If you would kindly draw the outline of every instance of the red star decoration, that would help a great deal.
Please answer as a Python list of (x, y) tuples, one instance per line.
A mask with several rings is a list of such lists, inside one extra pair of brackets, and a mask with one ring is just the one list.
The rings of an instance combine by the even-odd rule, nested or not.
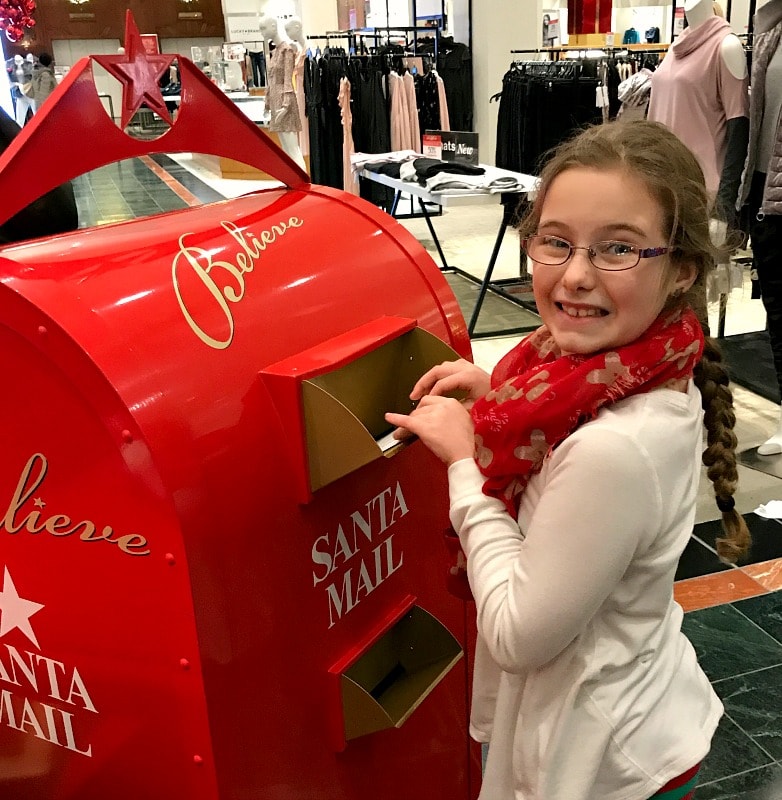
[(121, 128), (125, 129), (143, 103), (168, 123), (173, 124), (160, 89), (159, 81), (174, 59), (174, 55), (153, 55), (146, 52), (139, 32), (130, 9), (126, 14), (125, 53), (113, 56), (92, 56), (92, 58), (120, 81), (123, 85), (123, 94)]

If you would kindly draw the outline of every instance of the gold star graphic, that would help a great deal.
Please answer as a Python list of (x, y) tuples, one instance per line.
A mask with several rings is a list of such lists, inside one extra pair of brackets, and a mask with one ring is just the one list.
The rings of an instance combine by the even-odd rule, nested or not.
[(46, 503), (40, 498), (35, 498), (34, 500), (34, 504), (36, 508), (44, 509), (46, 505)]
[(158, 82), (174, 60), (174, 55), (152, 55), (146, 53), (141, 37), (131, 12), (127, 10), (126, 17), (125, 54), (111, 56), (105, 55), (91, 57), (123, 84), (123, 93), (121, 127), (125, 129), (143, 103), (171, 125), (172, 121), (166, 106)]

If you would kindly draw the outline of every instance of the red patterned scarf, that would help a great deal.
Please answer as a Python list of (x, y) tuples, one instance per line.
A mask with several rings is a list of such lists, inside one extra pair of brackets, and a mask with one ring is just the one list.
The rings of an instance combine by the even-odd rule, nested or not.
[(547, 328), (543, 326), (526, 338), (500, 361), (492, 375), (492, 390), (472, 407), (476, 438), (476, 462), (486, 478), (483, 488), (485, 494), (502, 499), (513, 517), (517, 516), (520, 496), (532, 475), (539, 472), (546, 455), (579, 426), (594, 418), (602, 407), (626, 397), (690, 377), (702, 354), (704, 341), (701, 327), (694, 313), (687, 308), (661, 314), (643, 335), (631, 343), (611, 351), (585, 356), (578, 355), (562, 356)]

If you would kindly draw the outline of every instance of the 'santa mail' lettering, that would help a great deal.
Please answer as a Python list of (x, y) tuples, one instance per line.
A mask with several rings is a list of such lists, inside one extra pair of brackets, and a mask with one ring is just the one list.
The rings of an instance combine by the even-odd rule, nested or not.
[[(85, 711), (98, 713), (78, 669), (66, 667), (64, 663), (30, 651), (19, 652), (14, 646), (5, 645), (0, 651), (0, 724), (62, 747), (72, 752), (88, 757), (92, 757), (92, 745), (79, 741), (74, 728), (74, 720), (77, 713)], [(48, 702), (30, 699), (23, 694), (30, 691), (47, 695)]]
[[(325, 589), (328, 604), (330, 628), (403, 565), (403, 554), (395, 549), (394, 533), (386, 535), (388, 530), (409, 511), (398, 481), (394, 488), (389, 487), (366, 503), (365, 510), (354, 511), (345, 523), (339, 523), (335, 531), (318, 537), (312, 547), (313, 579), (315, 587), (328, 581)], [(361, 546), (366, 543), (373, 548), (359, 559), (355, 559), (362, 551)]]

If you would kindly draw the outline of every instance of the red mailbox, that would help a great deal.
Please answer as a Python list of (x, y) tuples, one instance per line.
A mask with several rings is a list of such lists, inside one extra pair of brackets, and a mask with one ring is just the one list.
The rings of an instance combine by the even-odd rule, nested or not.
[[(432, 364), (470, 350), (464, 322), (442, 276), (420, 245), (389, 217), (352, 196), (314, 185), (182, 58), (183, 108), (169, 132), (155, 142), (135, 142), (111, 124), (103, 111), (85, 58), (0, 161), (0, 196), (20, 198), (4, 219), (30, 199), (15, 181), (24, 173), (34, 196), (81, 172), (138, 153), (197, 149), (248, 161), (282, 178), (288, 186), (180, 212), (44, 239), (0, 249), (0, 411), (5, 422), (0, 479), (0, 796), (17, 800), (319, 800), (470, 800), (481, 770), (467, 739), (467, 648), (473, 614), (446, 590), (444, 471), (420, 444), (386, 446), (383, 411), (405, 408), (412, 382)], [(78, 118), (96, 144), (91, 151), (61, 133)], [(148, 64), (133, 48), (132, 27), (125, 58)]]

